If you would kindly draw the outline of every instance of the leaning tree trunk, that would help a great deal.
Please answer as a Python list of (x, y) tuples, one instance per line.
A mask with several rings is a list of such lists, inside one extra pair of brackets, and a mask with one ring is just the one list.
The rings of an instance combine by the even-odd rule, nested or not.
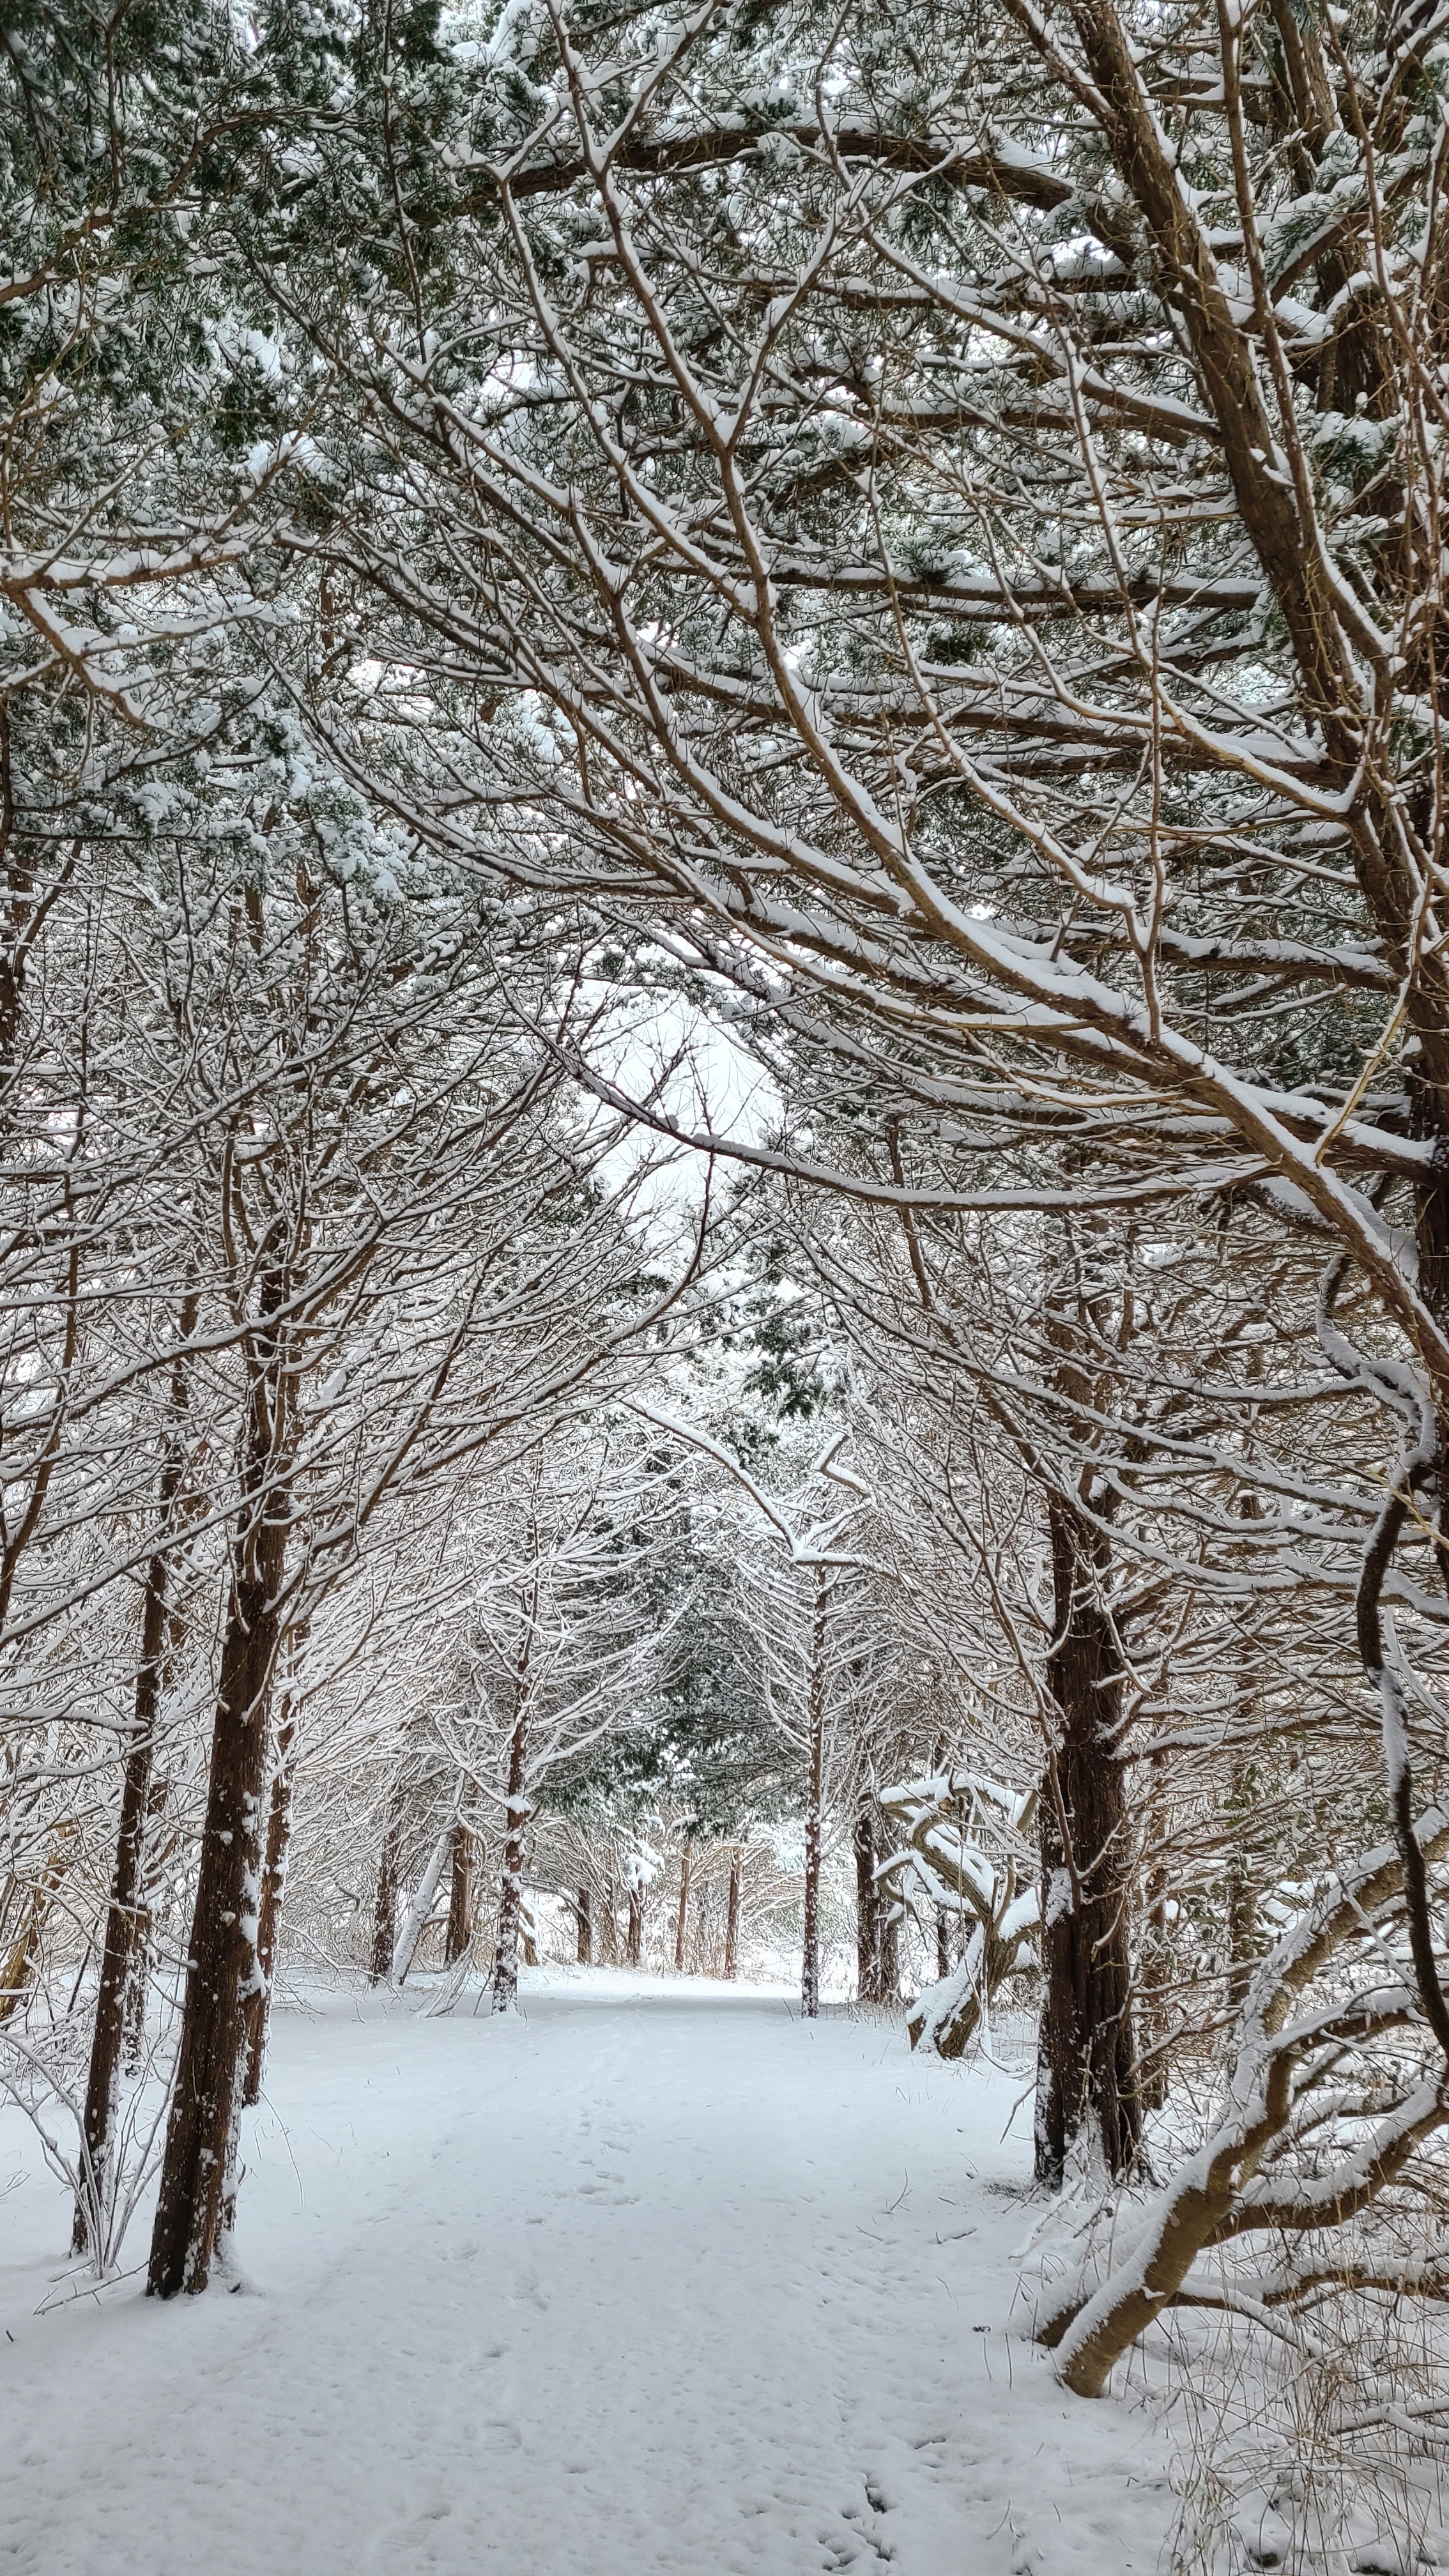
[(808, 1778), (805, 1829), (805, 1874), (802, 1973), (802, 2015), (807, 2018), (818, 2017), (820, 1986), (819, 1936), (825, 1717), (826, 1711), (825, 1662), (827, 1570), (823, 1564), (817, 1567), (811, 1634), (808, 1691)]
[(290, 1503), (288, 1483), (278, 1473), (275, 1372), (258, 1368), (250, 1393), (246, 1484), (251, 1499), (235, 1538), (213, 1737), (208, 1798), (190, 1944), (181, 2039), (149, 2265), (147, 2294), (164, 2298), (205, 2289), (229, 2214), (245, 2052), (247, 2000), (260, 1983), (258, 1944), (261, 1865), (260, 1820), (266, 1769), (269, 1702), (283, 1615), (282, 1588)]
[(473, 1838), (470, 1828), (459, 1818), (454, 1824), (451, 1860), (450, 1900), (446, 1931), (444, 1963), (449, 1969), (455, 1966), (468, 1954), (472, 1941)]
[[(148, 1564), (142, 1599), (141, 1649), (134, 1690), (132, 1735), (123, 1770), (121, 1807), (109, 1898), (82, 2126), (81, 2188), (76, 2199), (71, 2251), (78, 2256), (90, 2246), (108, 2196), (117, 2099), (134, 1965), (146, 1934), (141, 1922), (141, 1881), (146, 1822), (150, 1810), (156, 1727), (165, 1652), (169, 1581), (169, 1547), (186, 1458), (178, 1429), (173, 1426), (163, 1457), (158, 1485), (158, 1545)], [(172, 1373), (171, 1401), (173, 1417), (184, 1416), (188, 1393), (185, 1360), (178, 1357)], [(189, 1342), (197, 1319), (197, 1301), (188, 1295), (179, 1312), (179, 1337), (183, 1346)]]
[(1141, 2145), (1141, 2112), (1135, 2068), (1130, 1957), (1130, 1832), (1117, 1738), (1121, 1698), (1120, 1658), (1101, 1588), (1107, 1565), (1107, 1544), (1069, 1499), (1053, 1494), (1048, 1501), (1056, 1636), (1046, 1663), (1052, 1704), (1052, 1740), (1040, 1804), (1043, 1998), (1039, 2038), (1035, 2133), (1037, 2179), (1059, 2188), (1071, 2150), (1084, 2133), (1110, 2175), (1120, 2177), (1132, 2168)]
[(449, 1823), (437, 1837), (421, 1878), (404, 1917), (390, 1963), (389, 1982), (398, 1991), (403, 1987), (432, 1916), (436, 1895), (453, 1847), (453, 1827)]
[(741, 1907), (742, 1857), (740, 1846), (734, 1845), (731, 1851), (727, 1904), (723, 1972), (725, 1981), (735, 1981), (738, 1973), (738, 1951)]
[(577, 1963), (581, 1965), (592, 1965), (592, 1915), (590, 1889), (582, 1885), (577, 1892), (576, 1918), (577, 1922)]

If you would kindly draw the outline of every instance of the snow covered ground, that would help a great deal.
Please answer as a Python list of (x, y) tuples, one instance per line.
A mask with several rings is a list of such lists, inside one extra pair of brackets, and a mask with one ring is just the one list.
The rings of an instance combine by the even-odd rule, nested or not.
[(795, 2576), (888, 2564), (904, 2576), (1149, 2576), (1173, 2514), (1156, 2418), (1132, 2404), (1068, 2401), (1012, 2311), (1028, 2155), (1024, 2114), (1004, 2139), (1019, 2078), (914, 2061), (899, 2031), (841, 2015), (804, 2025), (782, 1995), (597, 1972), (541, 1971), (526, 1978), (525, 2019), (425, 2018), (419, 2006), (334, 1996), (277, 2014), (268, 2101), (248, 2135), (240, 2237), (251, 2291), (158, 2307), (130, 2285), (40, 2316), (65, 2240), (65, 2205), (16, 2114), (0, 2116), (0, 2189), (21, 2168), (29, 2178), (0, 2201), (1, 2568), (44, 2576), (442, 2576)]

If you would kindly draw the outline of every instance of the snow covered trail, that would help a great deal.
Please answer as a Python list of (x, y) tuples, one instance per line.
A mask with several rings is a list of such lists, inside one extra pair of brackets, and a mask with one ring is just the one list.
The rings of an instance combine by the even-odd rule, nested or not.
[(1010, 2310), (1026, 2146), (1001, 2137), (1017, 2086), (993, 2073), (917, 2063), (896, 2031), (842, 2016), (804, 2025), (781, 1998), (711, 1985), (552, 1971), (527, 1980), (525, 2022), (435, 2018), (348, 1998), (278, 2014), (267, 2104), (249, 2136), (241, 2234), (253, 2292), (157, 2306), (127, 2288), (37, 2317), (63, 2241), (64, 2206), (11, 2113), (0, 2127), (0, 2185), (23, 2162), (33, 2178), (0, 2204), (1, 2414), (0, 2570), (44, 2576), (466, 2576), (796, 2576), (889, 2564), (902, 2576), (1150, 2576), (1170, 2514), (1158, 2427), (1136, 2407), (1066, 2400)]

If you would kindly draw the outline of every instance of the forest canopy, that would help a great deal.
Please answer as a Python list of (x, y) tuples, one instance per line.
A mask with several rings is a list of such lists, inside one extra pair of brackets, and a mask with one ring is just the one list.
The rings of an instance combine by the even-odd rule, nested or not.
[[(158, 2175), (148, 2289), (192, 2293), (235, 2260), (241, 2113), (260, 2093), (276, 1981), (315, 1974), (509, 2012), (539, 1955), (735, 1980), (789, 1962), (807, 2019), (847, 1992), (963, 2072), (1013, 2015), (1035, 2029), (1033, 2331), (1079, 2396), (1196, 2309), (1309, 2360), (1330, 2305), (1371, 2348), (1443, 2295), (1449, 2086), (1449, 958), (1443, 941), (1449, 37), (1433, 0), (948, 0), (823, 11), (807, 0), (103, 7), (18, 0), (0, 24), (0, 1121), (4, 1464), (0, 1517), (0, 2081), (40, 2125), (74, 2195), (73, 2257), (103, 2281)], [(1441, 2393), (1399, 2427), (1435, 2442)]]

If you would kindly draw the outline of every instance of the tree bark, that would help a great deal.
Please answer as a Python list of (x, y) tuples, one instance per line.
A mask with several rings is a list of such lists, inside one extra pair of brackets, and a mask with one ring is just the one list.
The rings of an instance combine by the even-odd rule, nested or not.
[(1253, 1860), (1248, 1846), (1247, 1819), (1250, 1803), (1250, 1778), (1248, 1766), (1238, 1762), (1232, 1770), (1227, 1811), (1238, 1827), (1228, 1853), (1226, 1880), (1226, 1910), (1229, 1964), (1226, 1988), (1229, 2007), (1236, 2013), (1247, 1996), (1256, 1956), (1256, 1900), (1253, 1879)]
[(578, 1889), (576, 1910), (577, 1918), (577, 1963), (581, 1965), (592, 1965), (592, 1916), (590, 1891), (586, 1885)]
[(164, 1868), (176, 1849), (178, 1834), (174, 1828), (158, 1851), (154, 1831), (166, 1808), (170, 1785), (167, 1777), (153, 1774), (148, 1797), (140, 1856), (141, 1874), (124, 1995), (123, 2059), (128, 2073), (137, 2071), (142, 2061), (154, 1942), (154, 1899), (162, 1890)]
[(679, 1896), (675, 1932), (673, 1959), (675, 1974), (684, 1973), (687, 1929), (687, 1914), (692, 1868), (692, 1835), (686, 1832), (681, 1852)]
[(882, 1901), (879, 1920), (880, 2000), (885, 2006), (897, 2006), (900, 2000), (900, 1931), (892, 1900)]
[(29, 1892), (24, 1901), (21, 1930), (0, 1973), (0, 2024), (8, 2020), (27, 2001), (32, 1978), (39, 1962), (44, 1925), (54, 1895), (71, 1857), (70, 1845), (77, 1829), (73, 1817), (57, 1827), (41, 1880)]
[(240, 1543), (228, 1607), (175, 2093), (169, 2122), (148, 2279), (148, 2294), (164, 2298), (205, 2289), (220, 2240), (224, 2199), (233, 2165), (248, 2000), (259, 1982), (260, 1814), (266, 1767), (267, 1706), (278, 1641), (286, 1520), (286, 1492), (268, 1486)]
[(258, 1953), (261, 1863), (261, 1807), (265, 1781), (270, 1697), (283, 1620), (283, 1582), (291, 1503), (284, 1435), (286, 1396), (273, 1317), (288, 1295), (287, 1283), (273, 1275), (264, 1285), (263, 1316), (252, 1347), (243, 1484), (246, 1504), (234, 1538), (200, 1866), (197, 1883), (175, 2087), (168, 2124), (147, 2285), (148, 2295), (166, 2298), (203, 2291), (230, 2218), (246, 2039), (246, 2002), (261, 1980)]
[(530, 1812), (524, 1793), (527, 1752), (527, 1702), (521, 1687), (510, 1743), (507, 1800), (508, 1827), (504, 1850), (492, 1995), (492, 2012), (507, 2013), (515, 2003), (518, 1983), (520, 1926), (522, 1913), (524, 1845)]
[(438, 1835), (404, 1918), (390, 1962), (389, 1983), (400, 1991), (412, 1966), (423, 1935), (431, 1921), (436, 1894), (451, 1854), (453, 1829), (449, 1824)]
[(396, 1913), (400, 1868), (400, 1825), (395, 1817), (386, 1826), (380, 1853), (375, 1902), (369, 1978), (374, 1986), (389, 1982), (396, 1935)]
[(739, 1845), (735, 1845), (731, 1852), (727, 1905), (723, 1975), (726, 1981), (735, 1981), (738, 1971), (738, 1951), (741, 1905), (742, 1857)]
[(1060, 2188), (1070, 2151), (1085, 2128), (1109, 2175), (1118, 2179), (1132, 2168), (1140, 2149), (1141, 2114), (1135, 2069), (1130, 1956), (1130, 1837), (1122, 1766), (1116, 1755), (1121, 1696), (1120, 1658), (1102, 1594), (1108, 1547), (1069, 1499), (1055, 1494), (1047, 1499), (1056, 1629), (1046, 1668), (1053, 1709), (1052, 1743), (1039, 1808), (1041, 1865), (1043, 1998), (1039, 2038), (1035, 2139), (1037, 2179)]
[[(71, 2249), (76, 2256), (86, 2252), (108, 2195), (117, 2094), (127, 2027), (127, 2006), (138, 1949), (144, 1949), (140, 1896), (146, 1821), (150, 1812), (156, 1729), (165, 1651), (169, 1585), (169, 1547), (186, 1458), (177, 1421), (188, 1405), (185, 1359), (179, 1356), (172, 1373), (171, 1400), (173, 1419), (158, 1480), (158, 1545), (148, 1564), (142, 1600), (141, 1650), (134, 1689), (132, 1734), (123, 1771), (121, 1807), (110, 1890), (82, 2126), (83, 2187), (76, 2200)], [(185, 1346), (194, 1330), (198, 1309), (196, 1297), (186, 1297), (179, 1312), (179, 1339)]]
[(820, 1976), (819, 1937), (825, 1718), (826, 1709), (825, 1662), (827, 1568), (817, 1565), (811, 1633), (808, 1691), (808, 1727), (809, 1759), (805, 1837), (805, 1875), (802, 1974), (802, 2015), (807, 2018), (818, 2017)]
[(611, 1876), (606, 1878), (603, 1891), (603, 1900), (591, 1924), (593, 1944), (600, 1964), (611, 1967), (620, 1966), (623, 1955), (620, 1944), (617, 1917), (618, 1889), (615, 1879)]
[(242, 2104), (247, 2108), (259, 2102), (269, 2027), (276, 1945), (290, 1848), (296, 1737), (295, 1707), (289, 1691), (277, 1732), (276, 1753), (269, 1807), (267, 1841), (262, 1880), (257, 1947), (259, 1982), (247, 2001), (247, 2062)]
[(643, 1889), (637, 1878), (631, 1878), (628, 1888), (627, 1966), (638, 1970), (642, 1961), (644, 1918)]
[(881, 1944), (881, 1894), (876, 1878), (877, 1857), (874, 1811), (870, 1797), (862, 1797), (856, 1813), (852, 1842), (856, 1879), (857, 1948), (857, 1992), (860, 2003), (876, 2004), (883, 2002)]
[(459, 1817), (453, 1830), (450, 1900), (445, 1940), (445, 1966), (452, 1967), (465, 1957), (471, 1946), (473, 1933), (472, 1914), (473, 1840), (470, 1828)]

